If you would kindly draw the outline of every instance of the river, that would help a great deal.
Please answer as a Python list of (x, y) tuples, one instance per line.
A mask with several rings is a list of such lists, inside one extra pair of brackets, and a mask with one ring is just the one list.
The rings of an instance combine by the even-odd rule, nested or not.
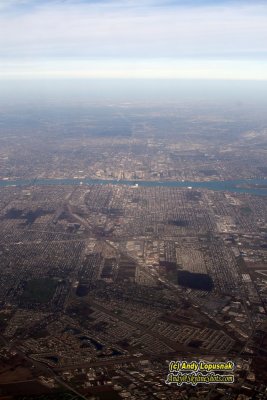
[(157, 186), (164, 187), (195, 188), (208, 189), (216, 191), (225, 191), (239, 193), (246, 193), (256, 195), (267, 196), (267, 179), (246, 179), (236, 180), (214, 181), (203, 181), (199, 182), (185, 181), (138, 181), (118, 180), (84, 179), (67, 178), (53, 179), (55, 178), (47, 179), (37, 178), (33, 180), (22, 179), (12, 180), (0, 180), (0, 187), (13, 186), (30, 186), (53, 185), (77, 185), (81, 184), (88, 185), (105, 185), (110, 184), (134, 186), (132, 185), (138, 184), (138, 186), (153, 187)]

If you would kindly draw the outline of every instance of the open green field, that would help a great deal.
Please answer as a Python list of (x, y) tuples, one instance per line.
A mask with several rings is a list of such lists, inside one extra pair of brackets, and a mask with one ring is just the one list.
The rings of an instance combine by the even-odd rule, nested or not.
[(56, 289), (57, 283), (57, 281), (53, 279), (49, 278), (34, 278), (36, 279), (29, 280), (26, 284), (24, 291), (21, 296), (21, 300), (24, 301), (32, 302), (37, 303), (46, 303), (50, 301), (52, 299)]

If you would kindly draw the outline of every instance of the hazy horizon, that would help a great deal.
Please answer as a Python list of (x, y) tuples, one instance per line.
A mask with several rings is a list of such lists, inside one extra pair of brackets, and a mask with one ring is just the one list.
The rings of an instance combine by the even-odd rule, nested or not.
[(14, 80), (0, 80), (1, 91), (0, 98), (0, 102), (4, 104), (11, 103), (19, 103), (39, 101), (40, 104), (52, 101), (57, 101), (67, 104), (76, 101), (98, 101), (102, 102), (117, 101), (145, 101), (159, 103), (166, 101), (207, 102), (211, 101), (243, 104), (266, 104), (266, 99), (267, 81), (257, 81), (201, 80), (161, 79), (162, 80), (153, 79), (74, 79)]

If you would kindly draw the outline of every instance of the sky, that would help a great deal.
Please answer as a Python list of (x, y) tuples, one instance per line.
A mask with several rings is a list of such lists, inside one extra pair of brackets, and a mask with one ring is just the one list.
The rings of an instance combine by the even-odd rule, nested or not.
[(267, 80), (267, 1), (251, 0), (141, 0), (0, 0), (0, 79), (87, 78), (106, 78), (127, 79), (131, 78), (166, 79)]

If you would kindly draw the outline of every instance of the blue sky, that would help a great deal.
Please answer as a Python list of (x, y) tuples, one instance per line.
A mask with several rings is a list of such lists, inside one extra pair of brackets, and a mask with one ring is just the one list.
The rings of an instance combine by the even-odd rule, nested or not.
[(68, 78), (168, 78), (191, 79), (242, 79), (267, 80), (267, 1), (221, 0), (113, 0), (0, 0), (0, 78)]

